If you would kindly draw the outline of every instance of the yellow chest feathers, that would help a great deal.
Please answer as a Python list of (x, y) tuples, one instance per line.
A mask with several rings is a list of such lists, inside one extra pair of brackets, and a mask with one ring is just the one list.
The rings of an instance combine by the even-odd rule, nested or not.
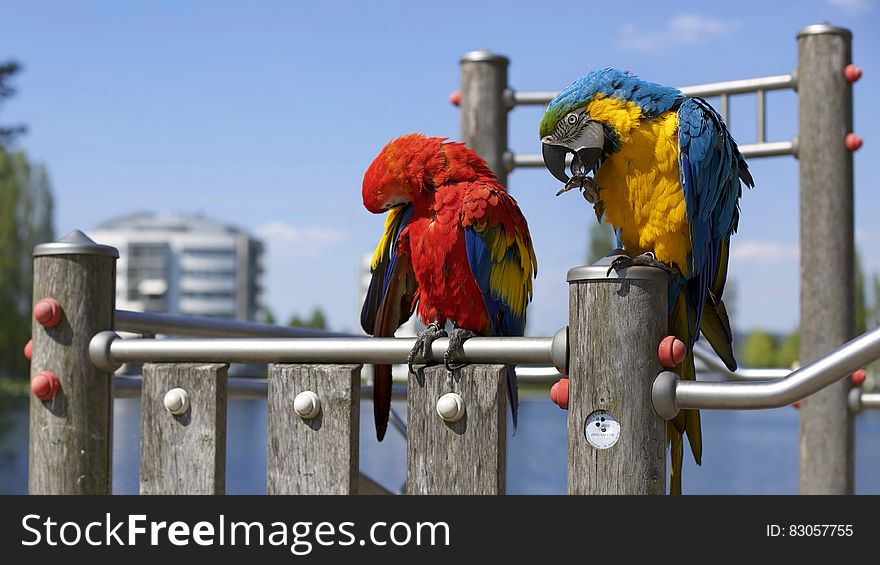
[(684, 194), (680, 183), (678, 162), (677, 115), (671, 111), (651, 120), (635, 121), (630, 129), (621, 132), (621, 149), (604, 161), (595, 177), (605, 209), (606, 219), (613, 226), (620, 229), (624, 246), (630, 255), (652, 251), (659, 260), (669, 264), (676, 264), (684, 275), (689, 271), (688, 255), (691, 249), (690, 229), (686, 221)]

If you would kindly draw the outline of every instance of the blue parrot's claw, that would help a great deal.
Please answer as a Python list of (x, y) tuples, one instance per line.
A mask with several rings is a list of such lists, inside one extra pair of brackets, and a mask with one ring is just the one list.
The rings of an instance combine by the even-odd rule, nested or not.
[(467, 365), (466, 363), (453, 364), (456, 358), (461, 357), (461, 353), (464, 341), (476, 336), (477, 334), (469, 330), (459, 328), (455, 328), (449, 338), (449, 344), (447, 350), (444, 355), (444, 365), (448, 371), (453, 372)]
[(623, 256), (619, 256), (613, 260), (605, 276), (609, 276), (613, 271), (618, 272), (623, 269), (634, 266), (646, 266), (659, 268), (671, 274), (674, 274), (674, 269), (656, 259), (655, 254), (648, 252), (635, 257)]
[(422, 332), (418, 332), (415, 344), (407, 357), (407, 361), (408, 369), (410, 374), (415, 374), (416, 372), (413, 367), (416, 356), (420, 354), (427, 365), (433, 363), (432, 344), (436, 339), (447, 336), (447, 332), (436, 322), (432, 322)]

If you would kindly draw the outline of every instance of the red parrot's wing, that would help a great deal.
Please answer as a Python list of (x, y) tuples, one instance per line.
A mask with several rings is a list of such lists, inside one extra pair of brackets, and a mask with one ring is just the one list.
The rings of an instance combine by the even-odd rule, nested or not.
[[(414, 295), (417, 287), (408, 253), (398, 253), (398, 246), (401, 234), (412, 214), (411, 206), (392, 209), (389, 213), (385, 225), (385, 230), (374, 254), (371, 269), (372, 276), (362, 310), (361, 321), (364, 331), (377, 337), (392, 337), (399, 326), (411, 317), (413, 310)], [(392, 376), (390, 365), (374, 365), (373, 391), (374, 416), (378, 441), (382, 440), (386, 432), (391, 404)]]

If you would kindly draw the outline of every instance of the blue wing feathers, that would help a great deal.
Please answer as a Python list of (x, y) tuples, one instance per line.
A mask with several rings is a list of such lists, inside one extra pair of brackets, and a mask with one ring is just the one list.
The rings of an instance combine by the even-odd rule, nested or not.
[[(678, 107), (680, 162), (680, 179), (685, 194), (686, 214), (691, 230), (692, 247), (689, 279), (679, 281), (679, 287), (686, 285), (685, 293), (696, 313), (696, 320), (690, 321), (696, 329), (699, 325), (708, 290), (717, 268), (722, 242), (736, 230), (738, 218), (738, 201), (741, 194), (740, 176), (751, 186), (752, 180), (744, 161), (726, 127), (717, 112), (701, 98), (689, 98)], [(692, 334), (692, 343), (699, 337), (695, 330)], [(670, 298), (678, 294), (680, 289), (670, 292)]]

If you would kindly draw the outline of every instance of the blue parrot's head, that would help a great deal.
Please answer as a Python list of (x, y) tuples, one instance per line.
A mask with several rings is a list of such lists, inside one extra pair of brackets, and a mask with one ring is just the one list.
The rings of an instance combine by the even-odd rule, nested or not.
[(570, 170), (572, 176), (584, 176), (596, 169), (603, 157), (618, 150), (622, 139), (639, 120), (656, 116), (678, 105), (684, 97), (678, 89), (644, 81), (627, 71), (607, 68), (589, 72), (557, 94), (548, 106), (540, 126), (544, 162), (550, 172), (561, 181), (567, 183), (570, 179), (567, 173), (565, 161), (568, 153), (573, 154)]

